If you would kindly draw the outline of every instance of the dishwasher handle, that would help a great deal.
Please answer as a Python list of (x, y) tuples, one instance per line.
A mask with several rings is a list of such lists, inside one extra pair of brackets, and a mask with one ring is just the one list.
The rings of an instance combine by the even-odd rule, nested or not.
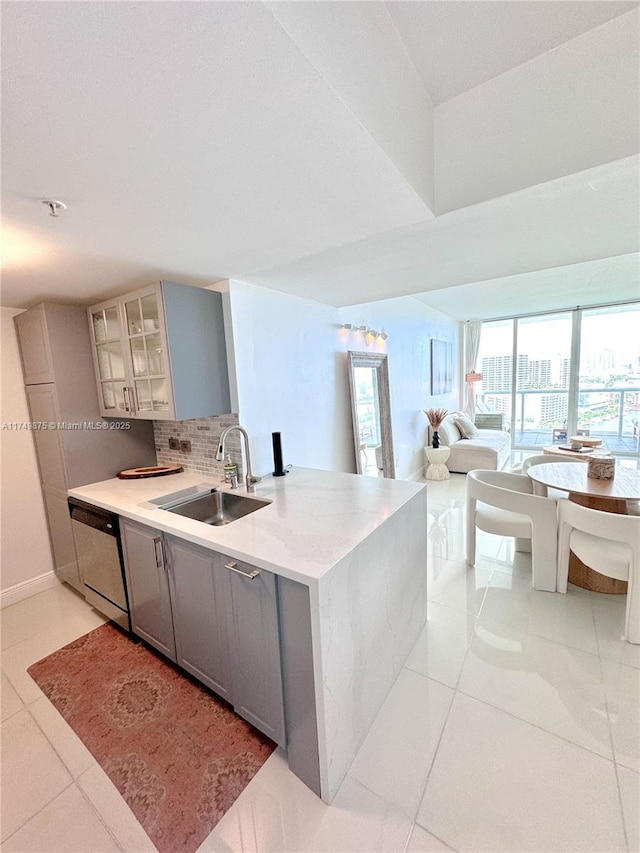
[(69, 498), (68, 502), (71, 519), (107, 534), (117, 538), (119, 537), (119, 523), (117, 515), (109, 511)]

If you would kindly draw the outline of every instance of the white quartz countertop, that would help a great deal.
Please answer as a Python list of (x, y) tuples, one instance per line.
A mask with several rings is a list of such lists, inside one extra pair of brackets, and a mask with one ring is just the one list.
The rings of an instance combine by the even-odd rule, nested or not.
[[(195, 486), (202, 490), (227, 487), (217, 481), (191, 473), (136, 480), (111, 479), (69, 490), (69, 495), (221, 553), (309, 585), (321, 578), (396, 511), (424, 488), (426, 484), (294, 467), (285, 477), (275, 478), (270, 475), (257, 485), (256, 497), (270, 500), (271, 504), (225, 526), (216, 527), (163, 510), (148, 502)], [(246, 491), (241, 487), (237, 494), (245, 495)]]

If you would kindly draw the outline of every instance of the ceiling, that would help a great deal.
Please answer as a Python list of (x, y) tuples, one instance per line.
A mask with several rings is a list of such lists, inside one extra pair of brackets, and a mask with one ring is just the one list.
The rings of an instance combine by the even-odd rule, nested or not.
[[(2, 5), (2, 305), (25, 308), (45, 298), (90, 303), (164, 277), (204, 287), (229, 277), (341, 307), (410, 293), (460, 320), (536, 310), (639, 297), (638, 3), (456, 0), (377, 2), (47, 2), (5, 0)], [(49, 217), (41, 198), (62, 199), (69, 207), (57, 218)]]
[(455, 2), (390, 2), (386, 6), (434, 104), (440, 104), (524, 63), (634, 8), (634, 3), (580, 2), (514, 2), (510, 0), (486, 0), (482, 2)]
[[(517, 316), (535, 310), (529, 306), (534, 304), (536, 313), (640, 300), (640, 254), (632, 253), (567, 266), (563, 266), (467, 284), (437, 289), (415, 297), (459, 321), (494, 319)], [(535, 294), (535, 302), (531, 302), (525, 294)]]

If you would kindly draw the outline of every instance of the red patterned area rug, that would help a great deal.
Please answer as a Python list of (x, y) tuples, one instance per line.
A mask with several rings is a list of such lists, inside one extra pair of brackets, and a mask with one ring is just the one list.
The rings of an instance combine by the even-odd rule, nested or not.
[(135, 643), (111, 624), (105, 624), (28, 668), (29, 673), (107, 773), (160, 853), (190, 853), (196, 850), (273, 751), (276, 745), (239, 717), (227, 705), (142, 644)]

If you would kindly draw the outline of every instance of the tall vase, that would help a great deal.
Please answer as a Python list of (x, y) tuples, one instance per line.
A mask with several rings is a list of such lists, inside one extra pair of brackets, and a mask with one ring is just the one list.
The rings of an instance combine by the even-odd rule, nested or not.
[(439, 434), (437, 430), (433, 430), (432, 441), (432, 447), (435, 448), (439, 448), (440, 444)]

